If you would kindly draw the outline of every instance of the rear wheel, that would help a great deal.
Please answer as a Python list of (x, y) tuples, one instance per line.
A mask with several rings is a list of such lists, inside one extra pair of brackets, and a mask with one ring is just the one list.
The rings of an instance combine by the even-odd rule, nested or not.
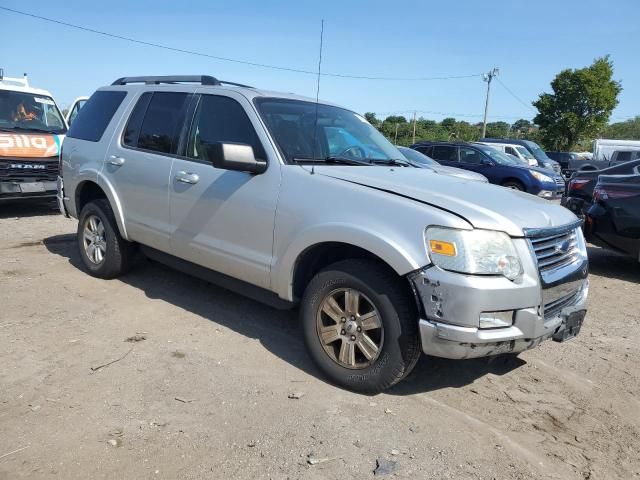
[(523, 184), (518, 181), (514, 180), (508, 180), (502, 184), (502, 186), (508, 188), (520, 191), (525, 191), (525, 188)]
[(121, 237), (111, 207), (106, 199), (97, 199), (84, 206), (79, 217), (77, 236), (81, 259), (88, 273), (96, 277), (106, 279), (114, 278), (126, 272), (130, 267), (134, 253), (134, 248), (132, 244)]
[(377, 393), (391, 386), (408, 374), (415, 365), (421, 352), (417, 326), (417, 314), (414, 302), (394, 272), (372, 261), (360, 260), (345, 260), (332, 265), (318, 273), (309, 284), (302, 300), (301, 319), (306, 345), (316, 364), (334, 383), (351, 390), (366, 393)]

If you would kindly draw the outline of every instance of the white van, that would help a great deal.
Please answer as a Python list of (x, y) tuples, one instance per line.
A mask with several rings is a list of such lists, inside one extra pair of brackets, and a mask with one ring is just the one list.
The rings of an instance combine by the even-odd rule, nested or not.
[(523, 146), (513, 144), (501, 143), (475, 142), (495, 148), (505, 153), (516, 157), (524, 164), (530, 166), (538, 166), (538, 163), (534, 156)]
[(605, 139), (596, 139), (593, 143), (593, 160), (600, 161), (610, 161), (613, 153), (618, 150), (630, 151), (631, 150), (640, 150), (640, 140), (627, 140)]

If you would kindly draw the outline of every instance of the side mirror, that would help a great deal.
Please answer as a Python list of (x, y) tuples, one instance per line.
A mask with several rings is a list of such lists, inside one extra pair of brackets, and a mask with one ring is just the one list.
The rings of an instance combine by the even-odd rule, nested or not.
[(494, 162), (487, 158), (483, 158), (481, 162), (482, 165), (489, 166), (493, 166), (495, 165)]
[(255, 174), (260, 174), (265, 172), (268, 164), (263, 160), (256, 159), (254, 153), (253, 148), (249, 145), (244, 144), (226, 143), (218, 142), (209, 146), (209, 157), (214, 167), (221, 169), (248, 172)]

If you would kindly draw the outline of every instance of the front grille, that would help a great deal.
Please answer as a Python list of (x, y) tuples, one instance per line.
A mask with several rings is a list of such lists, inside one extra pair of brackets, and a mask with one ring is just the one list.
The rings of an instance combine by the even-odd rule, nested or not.
[(580, 253), (575, 228), (571, 230), (551, 235), (529, 238), (530, 243), (536, 258), (540, 273), (550, 271), (572, 263), (579, 258)]
[(556, 177), (555, 180), (556, 185), (564, 190), (565, 186), (565, 183), (563, 179), (559, 177)]
[(56, 181), (58, 173), (58, 157), (44, 160), (31, 158), (0, 158), (0, 181), (20, 182), (47, 181)]
[(575, 290), (569, 294), (558, 299), (548, 303), (544, 305), (544, 316), (545, 320), (553, 318), (564, 308), (573, 304), (577, 301), (581, 293), (581, 287), (580, 289)]

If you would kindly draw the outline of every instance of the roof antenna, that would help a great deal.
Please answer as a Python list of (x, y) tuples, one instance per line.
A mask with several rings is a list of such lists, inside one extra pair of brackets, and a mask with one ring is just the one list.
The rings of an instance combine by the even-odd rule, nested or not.
[[(315, 118), (313, 140), (313, 150), (312, 155), (315, 160), (316, 156), (317, 137), (318, 119), (319, 95), (320, 88), (321, 70), (322, 59), (323, 41), (324, 22), (324, 18), (321, 21), (320, 43), (319, 50), (319, 58), (317, 76), (316, 103), (315, 114)], [(314, 173), (314, 168), (312, 167), (312, 173)]]

